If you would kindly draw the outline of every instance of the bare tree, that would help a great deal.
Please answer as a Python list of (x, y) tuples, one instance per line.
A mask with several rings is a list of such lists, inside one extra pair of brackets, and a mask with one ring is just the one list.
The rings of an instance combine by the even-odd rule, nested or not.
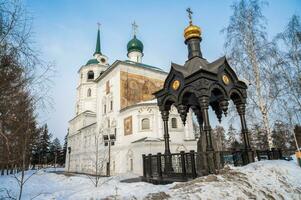
[(233, 14), (230, 18), (230, 24), (222, 31), (226, 33), (226, 39), (225, 46), (230, 62), (236, 69), (241, 76), (249, 82), (248, 95), (248, 108), (251, 112), (247, 112), (249, 116), (255, 123), (260, 123), (262, 122), (264, 130), (268, 137), (269, 147), (273, 147), (270, 124), (272, 112), (271, 112), (275, 107), (277, 98), (284, 92), (284, 88), (278, 86), (277, 82), (276, 75), (273, 69), (277, 62), (271, 54), (275, 50), (272, 43), (268, 41), (266, 31), (266, 23), (265, 18), (262, 13), (262, 8), (265, 4), (264, 2), (257, 0), (241, 0), (232, 4)]
[[(282, 50), (277, 54), (279, 61), (279, 65), (277, 65), (277, 70), (281, 76), (279, 76), (279, 83), (283, 84), (286, 89), (286, 93), (277, 101), (281, 102), (278, 104), (281, 105), (280, 110), (283, 113), (287, 113), (287, 122), (291, 125), (291, 129), (293, 129), (294, 125), (301, 123), (301, 40), (300, 36), (301, 32), (301, 24), (300, 17), (294, 14), (290, 19), (284, 31), (276, 36), (275, 41), (277, 44), (276, 48)], [(284, 121), (283, 118), (278, 120)]]
[(93, 148), (91, 153), (90, 154), (90, 160), (92, 163), (92, 175), (88, 175), (88, 176), (96, 188), (97, 187), (98, 187), (100, 183), (101, 177), (104, 177), (104, 172), (108, 158), (108, 154), (107, 150), (104, 146), (104, 142), (103, 137), (105, 130), (102, 125), (100, 129), (100, 130), (95, 133), (94, 134), (94, 145), (91, 147)]
[(37, 108), (43, 108), (50, 103), (48, 93), (51, 82), (52, 70), (53, 65), (50, 65), (39, 59), (39, 54), (37, 50), (33, 48), (31, 24), (32, 20), (23, 6), (22, 1), (16, 0), (0, 0), (0, 94), (0, 142), (1, 147), (0, 150), (0, 167), (6, 168), (6, 172), (14, 173), (19, 172), (15, 177), (19, 185), (19, 190), (18, 199), (21, 199), (24, 185), (30, 178), (25, 178), (25, 172), (28, 168), (30, 164), (32, 147), (35, 142), (35, 137), (37, 133)]

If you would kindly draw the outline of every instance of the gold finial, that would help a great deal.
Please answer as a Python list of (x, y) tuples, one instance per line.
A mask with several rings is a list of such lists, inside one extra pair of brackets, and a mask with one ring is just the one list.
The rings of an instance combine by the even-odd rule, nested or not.
[(136, 36), (137, 32), (138, 26), (135, 21), (132, 23), (132, 26), (133, 36)]
[(192, 25), (192, 15), (193, 13), (190, 8), (187, 8), (186, 10), (188, 14), (189, 20), (190, 25)]
[(192, 15), (193, 13), (190, 8), (187, 8), (186, 10), (188, 14), (189, 20), (189, 26), (185, 28), (184, 33), (185, 40), (187, 40), (191, 38), (196, 38), (194, 37), (200, 38), (201, 36), (201, 29), (199, 27), (192, 24)]

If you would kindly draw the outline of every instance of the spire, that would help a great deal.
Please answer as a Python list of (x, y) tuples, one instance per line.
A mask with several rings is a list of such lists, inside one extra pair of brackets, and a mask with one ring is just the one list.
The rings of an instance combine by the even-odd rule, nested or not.
[(95, 53), (93, 55), (99, 54), (102, 55), (101, 52), (100, 37), (100, 25), (102, 24), (98, 23), (97, 22), (98, 28), (97, 37), (96, 46)]

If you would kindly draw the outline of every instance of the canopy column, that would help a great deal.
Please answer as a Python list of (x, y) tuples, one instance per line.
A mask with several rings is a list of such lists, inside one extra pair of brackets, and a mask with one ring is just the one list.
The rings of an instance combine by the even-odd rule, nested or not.
[(241, 133), (243, 137), (244, 145), (246, 154), (246, 164), (252, 162), (254, 162), (254, 156), (251, 148), (249, 139), (249, 135), (246, 122), (245, 115), (245, 111), (246, 107), (245, 103), (237, 103), (236, 106), (237, 111), (240, 117), (241, 125)]
[(161, 110), (161, 114), (163, 122), (164, 130), (164, 134), (165, 150), (165, 154), (170, 154), (171, 152), (170, 153), (169, 137), (170, 137), (169, 134), (168, 126), (169, 114), (169, 110)]

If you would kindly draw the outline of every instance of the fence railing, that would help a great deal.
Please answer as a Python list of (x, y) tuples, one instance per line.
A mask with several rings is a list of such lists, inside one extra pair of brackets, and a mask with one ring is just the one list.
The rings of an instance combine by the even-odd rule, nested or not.
[[(193, 179), (198, 176), (202, 176), (202, 174), (198, 172), (197, 166), (203, 165), (203, 162), (208, 162), (211, 158), (217, 169), (219, 169), (226, 165), (243, 166), (251, 162), (254, 162), (256, 157), (258, 161), (266, 159), (266, 160), (283, 159), (283, 157), (281, 149), (261, 150), (250, 151), (243, 149), (244, 150), (222, 151), (204, 152), (198, 153), (194, 151), (186, 152), (182, 151), (178, 153), (167, 154), (167, 155), (159, 153), (154, 155), (150, 154), (146, 155), (142, 155), (143, 159), (143, 178), (147, 181), (156, 179), (157, 180), (172, 179), (176, 181), (180, 180), (184, 181), (188, 179)], [(209, 173), (215, 173), (216, 171), (208, 169)], [(209, 166), (208, 163), (205, 166), (205, 168)]]

